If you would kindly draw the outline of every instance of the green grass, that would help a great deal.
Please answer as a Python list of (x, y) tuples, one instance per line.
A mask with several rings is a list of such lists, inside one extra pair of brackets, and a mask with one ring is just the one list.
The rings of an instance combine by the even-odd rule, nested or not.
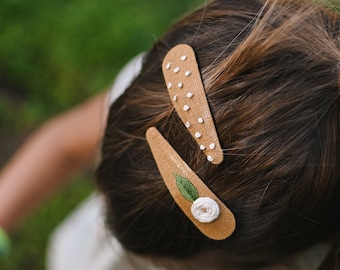
[(125, 62), (137, 53), (148, 49), (157, 37), (167, 28), (169, 24), (185, 12), (203, 1), (201, 0), (151, 1), (129, 0), (117, 0), (113, 1), (105, 0), (94, 1), (88, 0), (74, 0), (70, 1), (54, 0), (46, 1), (40, 0), (22, 1), (2, 0), (0, 14), (0, 75), (14, 85), (19, 94), (25, 97), (25, 102), (22, 106), (22, 112), (25, 116), (25, 123), (37, 123), (62, 110), (109, 86), (114, 76)]
[[(150, 0), (146, 1), (134, 0), (74, 0), (70, 1), (62, 0), (40, 0), (24, 1), (2, 0), (0, 11), (0, 135), (10, 138), (26, 134), (50, 117), (66, 109), (96, 93), (108, 87), (123, 64), (136, 54), (149, 48), (157, 37), (161, 35), (169, 25), (184, 13), (202, 3), (204, 0), (176, 0), (168, 1)], [(46, 244), (50, 233), (57, 225), (73, 208), (93, 191), (92, 178), (87, 174), (81, 174), (57, 195), (52, 198), (27, 219), (12, 236), (13, 246), (8, 256), (0, 259), (0, 269), (8, 270), (29, 269), (44, 269)], [(1, 156), (1, 160), (5, 160), (6, 156)]]
[(93, 192), (93, 187), (89, 176), (83, 175), (75, 179), (58, 194), (50, 199), (31, 216), (11, 235), (12, 241), (12, 245), (11, 250), (7, 257), (0, 259), (0, 269), (8, 270), (31, 269), (45, 269), (45, 255), (50, 233), (55, 229), (55, 228), (69, 213), (73, 209), (85, 198)]

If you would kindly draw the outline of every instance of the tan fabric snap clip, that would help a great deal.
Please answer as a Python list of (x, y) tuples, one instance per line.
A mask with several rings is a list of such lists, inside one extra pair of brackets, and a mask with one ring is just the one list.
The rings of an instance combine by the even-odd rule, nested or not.
[(196, 58), (194, 51), (189, 45), (184, 44), (180, 44), (170, 50), (164, 59), (162, 66), (163, 73), (168, 91), (176, 111), (185, 126), (196, 141), (200, 149), (205, 153), (207, 160), (214, 164), (220, 164), (223, 160), (223, 154), (206, 96)]
[(150, 127), (146, 133), (146, 137), (160, 173), (170, 193), (178, 205), (195, 226), (205, 235), (211, 239), (218, 240), (222, 240), (227, 238), (235, 231), (236, 223), (233, 213), (229, 209), (204, 183), (192, 170), (173, 148), (164, 138), (155, 127)]

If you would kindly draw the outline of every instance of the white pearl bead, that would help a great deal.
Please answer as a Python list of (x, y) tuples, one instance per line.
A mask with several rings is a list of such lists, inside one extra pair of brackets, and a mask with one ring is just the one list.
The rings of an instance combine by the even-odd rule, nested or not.
[(187, 58), (186, 54), (185, 56), (184, 54), (181, 58), (182, 61), (185, 61)]
[(185, 124), (186, 128), (190, 128), (191, 124), (187, 121)]
[(198, 118), (198, 123), (203, 123), (204, 122), (203, 118)]
[(168, 90), (169, 89), (172, 88), (172, 83), (170, 81), (167, 85)]
[(180, 70), (179, 66), (178, 68), (177, 66), (174, 70), (174, 73), (178, 73)]
[(199, 132), (196, 132), (195, 135), (196, 138), (201, 138), (202, 136), (203, 135)]
[(187, 111), (191, 108), (187, 105), (184, 105), (183, 108), (184, 111)]
[(186, 96), (189, 98), (193, 97), (193, 93), (189, 92), (188, 92)]
[(186, 77), (188, 77), (192, 74), (191, 73), (190, 71), (186, 71), (185, 74)]
[(204, 145), (200, 145), (200, 149), (203, 150), (207, 149), (206, 148)]
[(178, 85), (179, 88), (182, 88), (183, 87), (183, 83), (179, 82)]
[(168, 63), (166, 65), (166, 69), (170, 69), (171, 65), (172, 64)]

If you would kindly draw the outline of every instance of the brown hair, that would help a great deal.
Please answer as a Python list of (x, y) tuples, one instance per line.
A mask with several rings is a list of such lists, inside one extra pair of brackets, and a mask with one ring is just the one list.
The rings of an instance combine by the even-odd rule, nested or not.
[[(97, 172), (97, 183), (107, 202), (107, 220), (112, 231), (126, 249), (137, 254), (161, 260), (167, 258), (181, 269), (225, 269), (233, 266), (248, 269), (269, 265), (286, 259), (319, 242), (334, 238), (340, 227), (340, 111), (337, 63), (340, 59), (340, 19), (338, 14), (306, 1), (273, 1), (265, 3), (257, 0), (221, 0), (210, 3), (205, 7), (194, 12), (172, 27), (145, 57), (141, 73), (127, 90), (111, 107), (102, 149), (102, 160)], [(212, 190), (235, 214), (237, 225), (235, 233), (228, 239), (221, 241), (214, 241), (204, 236), (181, 211), (168, 192), (156, 166), (145, 138), (145, 131), (154, 125), (188, 164)], [(218, 166), (210, 164), (199, 149), (174, 111), (162, 76), (161, 63), (168, 50), (179, 43), (190, 44), (195, 50), (209, 103), (225, 155), (225, 161)], [(334, 260), (330, 269), (339, 269), (339, 256), (333, 253), (324, 264)]]

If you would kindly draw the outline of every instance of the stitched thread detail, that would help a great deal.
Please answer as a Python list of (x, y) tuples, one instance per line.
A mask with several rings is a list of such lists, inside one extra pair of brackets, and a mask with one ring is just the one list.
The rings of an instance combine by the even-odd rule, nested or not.
[(174, 172), (174, 176), (176, 180), (176, 185), (182, 196), (186, 199), (191, 202), (193, 202), (198, 199), (199, 196), (197, 188), (191, 183), (189, 179), (181, 176), (175, 173)]
[[(230, 210), (205, 184), (179, 155), (155, 127), (150, 127), (145, 134), (152, 153), (160, 173), (169, 192), (179, 207), (192, 223), (205, 235), (209, 238), (215, 240), (223, 240), (230, 236), (234, 231), (236, 227), (236, 221), (234, 215)], [(210, 211), (210, 203), (198, 204), (204, 198), (209, 198), (215, 201), (220, 209), (219, 217), (212, 221), (211, 214), (209, 219), (202, 220), (201, 217)], [(196, 214), (197, 206), (198, 206), (199, 218)], [(200, 196), (201, 200), (196, 197)], [(211, 222), (209, 223), (201, 223), (203, 222)]]
[[(165, 82), (168, 87), (168, 92), (172, 100), (174, 108), (183, 124), (190, 122), (190, 128), (189, 132), (197, 142), (198, 146), (205, 145), (203, 152), (211, 163), (218, 165), (224, 160), (222, 148), (219, 141), (214, 122), (209, 106), (197, 60), (193, 48), (186, 44), (179, 44), (169, 51), (163, 60), (162, 67)], [(215, 146), (213, 149), (208, 146), (213, 143)], [(172, 99), (176, 96), (176, 100)], [(170, 82), (171, 87), (168, 86)]]

